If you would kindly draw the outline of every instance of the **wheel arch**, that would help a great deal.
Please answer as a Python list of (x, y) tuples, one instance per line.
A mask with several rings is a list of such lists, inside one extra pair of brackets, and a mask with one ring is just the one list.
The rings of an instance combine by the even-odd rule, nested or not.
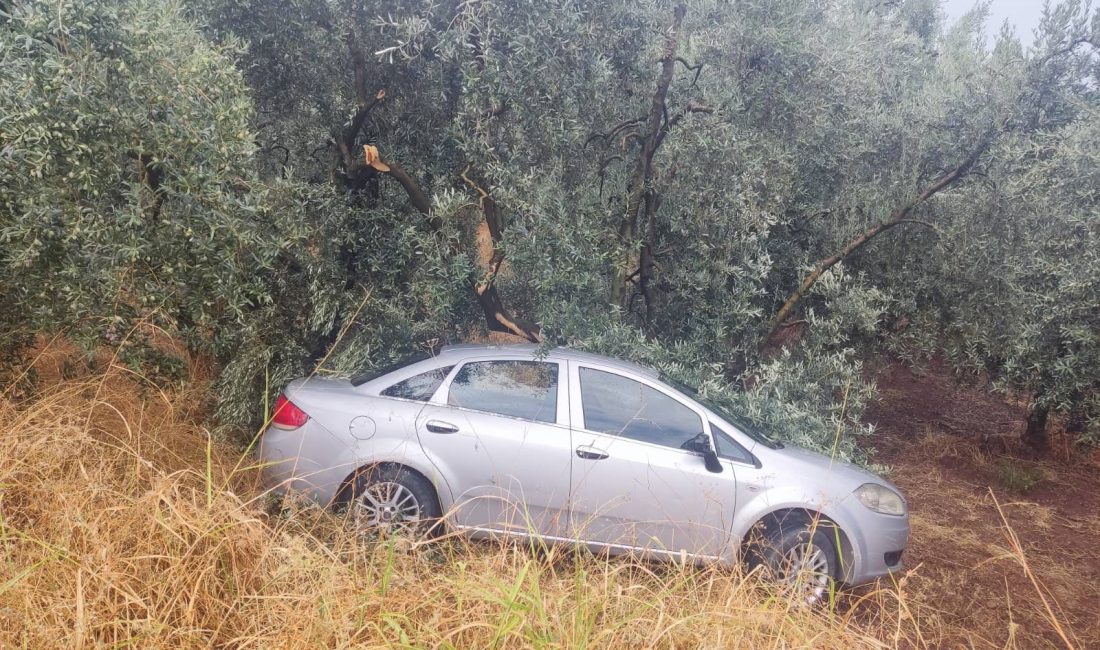
[(819, 528), (830, 528), (835, 534), (833, 541), (837, 548), (839, 563), (839, 574), (836, 579), (843, 582), (855, 571), (856, 554), (850, 537), (836, 520), (819, 511), (804, 507), (781, 507), (763, 514), (748, 529), (741, 539), (740, 545), (741, 557), (750, 558), (755, 555), (754, 546), (759, 544), (759, 539), (766, 536), (783, 527), (806, 526), (811, 527), (816, 524)]
[(363, 464), (355, 469), (343, 479), (333, 499), (333, 506), (342, 507), (351, 500), (353, 487), (355, 482), (359, 476), (379, 468), (403, 469), (427, 482), (432, 488), (441, 511), (444, 506), (443, 495), (440, 490), (440, 486), (427, 475), (417, 468), (406, 463), (394, 461), (376, 461)]

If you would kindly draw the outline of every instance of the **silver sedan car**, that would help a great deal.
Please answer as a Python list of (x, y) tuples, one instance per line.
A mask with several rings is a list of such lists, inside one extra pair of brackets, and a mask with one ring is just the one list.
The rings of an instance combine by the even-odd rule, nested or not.
[(479, 536), (513, 535), (586, 546), (594, 550), (693, 560), (742, 561), (766, 566), (779, 580), (805, 585), (807, 600), (820, 599), (834, 582), (860, 584), (899, 569), (909, 533), (907, 504), (894, 485), (862, 469), (807, 450), (779, 445), (743, 426), (723, 409), (646, 368), (611, 358), (560, 348), (541, 353), (533, 346), (458, 345), (352, 380), (313, 378), (292, 381), (279, 398), (259, 449), (267, 481), (277, 490), (300, 492), (320, 503), (348, 508), (357, 525), (430, 534), (444, 526)]

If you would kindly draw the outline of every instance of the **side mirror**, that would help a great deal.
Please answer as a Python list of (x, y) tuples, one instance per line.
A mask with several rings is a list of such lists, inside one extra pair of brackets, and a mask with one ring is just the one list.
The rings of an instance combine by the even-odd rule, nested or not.
[(704, 433), (700, 433), (685, 444), (686, 448), (699, 454), (703, 457), (706, 469), (710, 472), (715, 473), (723, 473), (723, 467), (713, 447), (710, 437)]

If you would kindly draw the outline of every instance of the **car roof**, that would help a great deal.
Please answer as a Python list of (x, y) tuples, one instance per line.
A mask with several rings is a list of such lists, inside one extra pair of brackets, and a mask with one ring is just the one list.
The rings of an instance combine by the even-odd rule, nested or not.
[[(449, 358), (457, 360), (477, 358), (490, 358), (504, 354), (515, 354), (535, 357), (540, 347), (533, 344), (510, 344), (506, 345), (484, 344), (456, 344), (442, 347), (436, 357), (440, 359)], [(564, 347), (554, 347), (545, 350), (545, 358), (553, 360), (570, 360), (595, 364), (622, 370), (653, 379), (659, 379), (659, 373), (653, 369), (631, 362), (606, 356)]]

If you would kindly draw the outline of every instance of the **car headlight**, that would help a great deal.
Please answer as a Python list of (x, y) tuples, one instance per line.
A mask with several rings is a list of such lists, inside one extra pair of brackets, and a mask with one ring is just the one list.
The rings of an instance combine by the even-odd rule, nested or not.
[(899, 516), (906, 514), (906, 507), (903, 499), (898, 493), (882, 485), (873, 483), (867, 483), (856, 489), (854, 493), (861, 503), (870, 509), (883, 514)]

